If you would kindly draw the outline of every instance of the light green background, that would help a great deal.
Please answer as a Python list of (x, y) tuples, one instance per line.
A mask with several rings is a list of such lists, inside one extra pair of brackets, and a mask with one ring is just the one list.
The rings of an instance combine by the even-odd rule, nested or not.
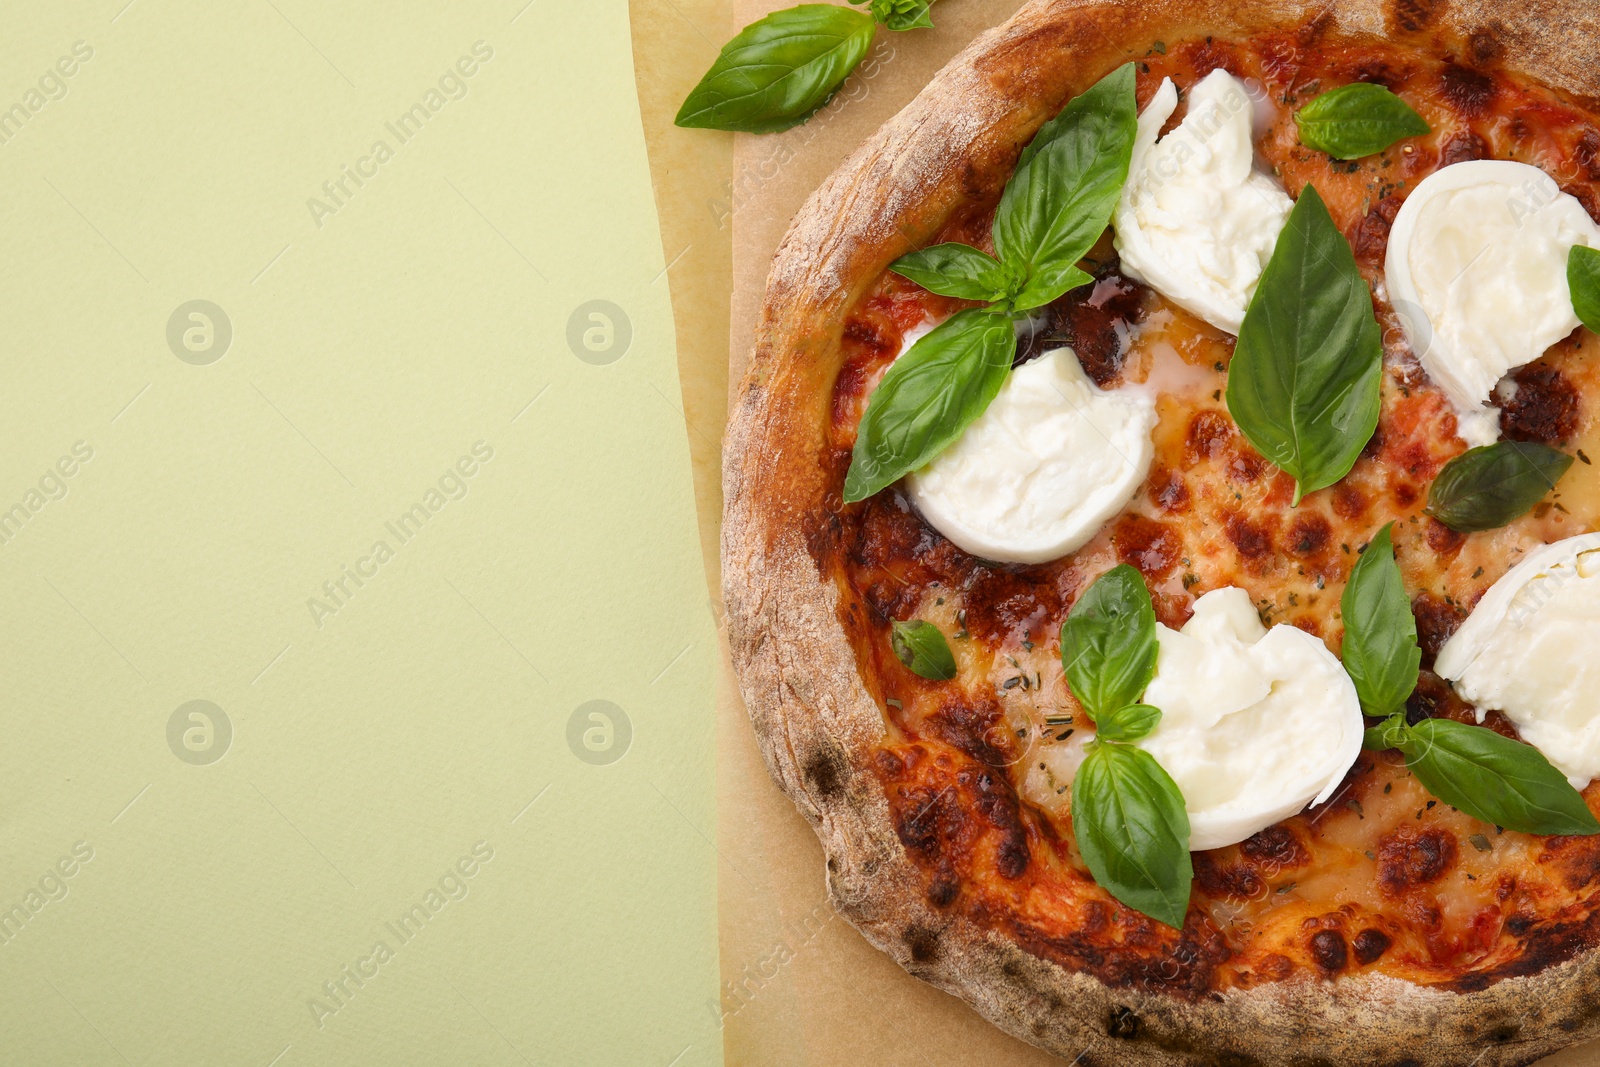
[[(93, 55), (0, 146), (0, 510), (47, 500), (27, 494), (78, 441), (94, 453), (0, 548), (4, 731), (0, 746), (0, 913), (61, 890), (0, 943), (0, 1061), (9, 1064), (719, 1064), (711, 756), (713, 628), (697, 546), (667, 288), (636, 105), (624, 0), (389, 3), (108, 1), (7, 7), (0, 53), (0, 110), (21, 102), (80, 40)], [(583, 763), (568, 745), (568, 716), (592, 699), (615, 701), (632, 721), (631, 747), (612, 765)], [(620, 306), (634, 334), (621, 360), (594, 366), (568, 350), (568, 316), (595, 298)], [(168, 347), (168, 317), (195, 298), (222, 307), (234, 335), (222, 359), (193, 366)], [(168, 747), (168, 719), (188, 700), (214, 701), (234, 732), (220, 761), (195, 766)], [(480, 441), (494, 453), (405, 545), (386, 529)], [(387, 929), (481, 841), (494, 853), (408, 944)], [(408, 143), (386, 129), (480, 41), (494, 52)], [(394, 155), (318, 225), (306, 202), (382, 138)], [(318, 625), (306, 603), (383, 540), (395, 554)], [(381, 939), (393, 954), (361, 987), (343, 978)], [(58, 884), (46, 875), (81, 841), (94, 857)], [(344, 979), (342, 1006), (322, 985)]]

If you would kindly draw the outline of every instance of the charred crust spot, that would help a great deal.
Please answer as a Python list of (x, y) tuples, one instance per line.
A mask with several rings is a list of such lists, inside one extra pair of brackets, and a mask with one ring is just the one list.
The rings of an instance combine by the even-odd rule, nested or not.
[(956, 899), (959, 892), (959, 884), (953, 876), (940, 876), (931, 881), (927, 893), (927, 898), (930, 904), (939, 909), (948, 908)]
[(1240, 899), (1251, 899), (1260, 894), (1264, 888), (1262, 880), (1252, 868), (1242, 864), (1224, 865), (1207, 853), (1197, 853), (1192, 856), (1195, 882), (1207, 894), (1217, 897)]
[(1454, 835), (1438, 827), (1417, 828), (1402, 826), (1381, 838), (1377, 854), (1381, 887), (1387, 895), (1398, 895), (1417, 887), (1435, 882), (1442, 878), (1457, 861), (1457, 846)]
[(1345, 519), (1356, 519), (1363, 515), (1367, 508), (1368, 504), (1365, 494), (1359, 489), (1346, 483), (1340, 483), (1334, 487), (1332, 505), (1336, 514)]
[(1493, 79), (1478, 71), (1451, 62), (1440, 71), (1440, 86), (1442, 95), (1458, 113), (1470, 117), (1478, 117), (1484, 115), (1496, 96), (1497, 86)]
[(1182, 475), (1177, 471), (1165, 469), (1152, 474), (1150, 495), (1155, 504), (1164, 511), (1173, 514), (1180, 514), (1189, 510), (1191, 503), (1191, 495)]
[(1348, 948), (1344, 937), (1338, 930), (1323, 930), (1313, 935), (1310, 940), (1309, 947), (1312, 959), (1321, 970), (1329, 974), (1336, 973), (1344, 969), (1348, 961)]
[(1058, 589), (1048, 573), (1035, 569), (1016, 569), (1001, 567), (980, 567), (975, 570), (965, 589), (966, 617), (967, 628), (978, 640), (992, 644), (1040, 639), (1052, 620), (1059, 620), (1063, 607)]
[(1259, 864), (1271, 866), (1281, 871), (1303, 866), (1310, 862), (1310, 852), (1290, 828), (1280, 824), (1263, 829), (1240, 844), (1240, 851), (1245, 857)]
[(1487, 29), (1478, 31), (1469, 36), (1468, 49), (1473, 62), (1481, 66), (1489, 64), (1499, 59), (1504, 51), (1500, 36), (1503, 31), (1498, 25)]
[(1208, 409), (1197, 412), (1190, 420), (1186, 440), (1186, 457), (1191, 464), (1215, 457), (1226, 449), (1234, 437), (1234, 429), (1227, 415), (1220, 411)]
[(1413, 726), (1427, 718), (1449, 718), (1467, 722), (1472, 713), (1471, 707), (1459, 698), (1445, 681), (1430, 670), (1423, 669), (1419, 674), (1417, 686), (1406, 702), (1406, 719), (1408, 724)]
[(1579, 138), (1574, 147), (1573, 152), (1574, 161), (1579, 165), (1590, 180), (1600, 180), (1600, 132), (1591, 127), (1586, 129)]
[(1465, 535), (1448, 527), (1429, 516), (1426, 520), (1425, 538), (1429, 546), (1436, 554), (1447, 559), (1454, 556), (1464, 544), (1466, 539)]
[(1402, 202), (1400, 197), (1391, 195), (1380, 200), (1371, 211), (1355, 224), (1349, 236), (1357, 261), (1375, 268), (1383, 262), (1391, 229)]
[(1085, 372), (1097, 385), (1106, 386), (1119, 376), (1125, 355), (1130, 326), (1143, 319), (1150, 290), (1118, 272), (1117, 261), (1113, 260), (1098, 271), (1094, 282), (1072, 290), (1045, 307), (1045, 325), (1020, 339), (1017, 362), (1025, 362), (1045, 352), (1064, 346), (1072, 348)]
[(1463, 130), (1451, 135), (1441, 149), (1439, 162), (1440, 168), (1458, 163), (1489, 158), (1489, 146), (1482, 137), (1469, 130)]
[(1501, 404), (1503, 434), (1510, 439), (1556, 445), (1568, 440), (1577, 432), (1579, 408), (1577, 390), (1557, 368), (1536, 363), (1521, 368), (1512, 375), (1515, 388), (1511, 396)]
[(1230, 460), (1228, 466), (1229, 474), (1233, 480), (1247, 483), (1255, 481), (1265, 472), (1267, 465), (1264, 459), (1250, 449), (1241, 447)]
[(1134, 566), (1148, 579), (1160, 580), (1169, 575), (1179, 560), (1183, 545), (1181, 535), (1166, 524), (1137, 515), (1129, 514), (1117, 524), (1112, 537), (1119, 559)]
[(1390, 936), (1375, 928), (1368, 928), (1359, 932), (1351, 942), (1357, 961), (1363, 965), (1369, 965), (1379, 959), (1387, 950), (1392, 942)]
[(1323, 553), (1329, 545), (1332, 534), (1331, 527), (1326, 518), (1313, 512), (1296, 517), (1288, 532), (1286, 546), (1290, 553), (1300, 558), (1313, 558)]
[(1137, 1036), (1140, 1025), (1140, 1017), (1129, 1008), (1122, 1006), (1114, 1006), (1107, 1017), (1106, 1030), (1108, 1036), (1119, 1039), (1130, 1040)]
[(1253, 522), (1237, 514), (1228, 516), (1225, 527), (1227, 536), (1241, 557), (1251, 560), (1258, 560), (1268, 555), (1272, 550), (1272, 541), (1270, 533), (1261, 525)]
[(1459, 607), (1432, 593), (1424, 591), (1412, 600), (1412, 611), (1417, 624), (1418, 641), (1422, 651), (1425, 665), (1431, 664), (1444, 644), (1454, 633), (1464, 620), (1465, 614)]
[(936, 931), (920, 925), (914, 925), (907, 928), (902, 936), (910, 952), (911, 959), (918, 963), (928, 963), (937, 957), (939, 949), (939, 936)]
[(803, 769), (805, 779), (817, 797), (825, 800), (835, 798), (843, 792), (850, 776), (849, 764), (833, 746), (827, 745), (819, 749), (809, 757)]
[(843, 338), (847, 341), (855, 342), (880, 354), (892, 351), (896, 345), (875, 323), (862, 318), (856, 317), (848, 320), (843, 329)]
[(1431, 20), (1438, 0), (1395, 0), (1393, 8), (1395, 25), (1401, 30), (1408, 32), (1416, 32), (1425, 28)]

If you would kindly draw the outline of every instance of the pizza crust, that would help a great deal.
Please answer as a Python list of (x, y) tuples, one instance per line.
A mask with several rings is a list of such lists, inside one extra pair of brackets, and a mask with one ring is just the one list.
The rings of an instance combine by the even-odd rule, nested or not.
[(833, 904), (866, 938), (917, 977), (962, 998), (1007, 1032), (1082, 1065), (1136, 1065), (1522, 1065), (1600, 1032), (1600, 950), (1590, 950), (1530, 977), (1509, 978), (1471, 994), (1440, 991), (1371, 973), (1327, 983), (1306, 978), (1218, 994), (1197, 1002), (1105, 984), (1028, 953), (1004, 937), (927, 904), (923, 880), (896, 835), (886, 799), (867, 762), (887, 735), (883, 714), (860, 678), (855, 655), (839, 621), (839, 588), (820, 571), (805, 536), (842, 505), (822, 461), (844, 314), (894, 259), (932, 236), (955, 209), (1004, 184), (1020, 148), (1042, 122), (1116, 63), (1143, 53), (1152, 41), (1200, 33), (1242, 36), (1325, 12), (1339, 30), (1467, 50), (1491, 49), (1501, 63), (1587, 101), (1600, 100), (1600, 75), (1591, 62), (1600, 38), (1600, 12), (1588, 0), (1453, 0), (1275, 0), (1034, 0), (1005, 24), (980, 36), (821, 185), (794, 219), (774, 259), (749, 371), (737, 391), (724, 448), (723, 577), (733, 663), (769, 772), (817, 831), (827, 855), (827, 883)]

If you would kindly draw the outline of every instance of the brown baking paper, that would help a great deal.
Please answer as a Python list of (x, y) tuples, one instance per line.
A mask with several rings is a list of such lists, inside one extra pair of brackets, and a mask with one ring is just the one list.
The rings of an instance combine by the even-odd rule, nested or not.
[[(934, 7), (935, 29), (896, 34), (881, 32), (872, 52), (831, 104), (807, 124), (780, 135), (733, 137), (732, 174), (717, 177), (726, 143), (718, 135), (670, 129), (671, 112), (715, 55), (715, 49), (734, 29), (796, 0), (731, 0), (701, 0), (634, 0), (636, 62), (667, 260), (689, 249), (670, 274), (679, 338), (681, 376), (709, 571), (714, 572), (721, 500), (712, 438), (721, 439), (728, 382), (738, 382), (747, 363), (771, 258), (791, 218), (811, 192), (860, 142), (915, 96), (937, 70), (982, 31), (1000, 23), (1022, 6), (1021, 0), (945, 0)], [(1065, 1062), (1000, 1032), (959, 1000), (912, 978), (835, 914), (826, 899), (823, 853), (813, 831), (768, 777), (725, 654), (718, 692), (718, 827), (722, 997), (705, 1009), (720, 1022), (728, 1067), (822, 1067), (826, 1065), (1041, 1067)], [(1544, 1067), (1600, 1067), (1599, 1042), (1543, 1060)], [(723, 293), (731, 295), (728, 343), (713, 336)], [(677, 42), (674, 51), (645, 46), (649, 33)], [(725, 272), (731, 231), (731, 283)], [(713, 601), (722, 600), (713, 572)]]

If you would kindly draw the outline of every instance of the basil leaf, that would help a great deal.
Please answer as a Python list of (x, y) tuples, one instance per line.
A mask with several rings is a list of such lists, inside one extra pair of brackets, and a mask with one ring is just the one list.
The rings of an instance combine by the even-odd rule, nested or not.
[(894, 622), (891, 627), (891, 646), (897, 657), (905, 666), (920, 677), (937, 681), (944, 681), (956, 678), (957, 668), (953, 655), (941, 630), (931, 623), (921, 620), (914, 620), (909, 622)]
[(1119, 564), (1096, 580), (1075, 602), (1061, 628), (1060, 652), (1070, 690), (1095, 721), (1139, 700), (1155, 673), (1158, 650), (1153, 605), (1142, 574), (1128, 564)]
[(1163, 713), (1153, 706), (1142, 704), (1130, 704), (1117, 710), (1096, 724), (1096, 738), (1107, 741), (1136, 741), (1150, 734), (1158, 724)]
[(1549, 493), (1574, 462), (1572, 456), (1536, 442), (1502, 441), (1472, 449), (1452, 459), (1443, 467), (1430, 488), (1426, 512), (1455, 531), (1469, 533), (1502, 527), (1524, 514)]
[(983, 412), (998, 393), (1008, 374), (1016, 351), (1016, 334), (1010, 318), (984, 309), (969, 309), (956, 314), (920, 339), (890, 366), (868, 403), (860, 423), (844, 491), (845, 503), (863, 500), (927, 463), (958, 438), (964, 429)]
[(1170, 926), (1181, 928), (1188, 907), (1193, 871), (1189, 852), (1190, 826), (1181, 792), (1171, 778), (1147, 752), (1130, 745), (1094, 743), (1073, 780), (1071, 813), (1075, 840), (1093, 879), (1121, 903)]
[(1361, 749), (1369, 751), (1381, 751), (1398, 748), (1408, 728), (1403, 714), (1396, 713), (1377, 725), (1364, 729)]
[(1581, 796), (1535, 747), (1501, 736), (1488, 728), (1442, 719), (1426, 719), (1407, 729), (1398, 747), (1407, 756), (1407, 764), (1427, 790), (1441, 800), (1482, 821), (1518, 831), (1537, 834), (1600, 834), (1600, 826)]
[(1291, 212), (1246, 313), (1228, 376), (1227, 405), (1242, 433), (1262, 455), (1297, 479), (1293, 505), (1306, 493), (1329, 486), (1347, 474), (1375, 430), (1379, 414), (1383, 348), (1369, 288), (1359, 272), (1351, 248), (1333, 222), (1317, 190), (1308, 184)]
[[(917, 28), (930, 28), (934, 25), (929, 12), (932, 0), (871, 0), (871, 12), (876, 21), (895, 31), (904, 31)], [(861, 3), (865, 0), (850, 0), (854, 3)]]
[(1356, 562), (1340, 601), (1345, 630), (1342, 658), (1344, 667), (1353, 680), (1365, 715), (1383, 717), (1400, 710), (1417, 685), (1421, 654), (1414, 617), (1394, 555), (1391, 540), (1392, 523), (1383, 527)]
[(963, 299), (995, 302), (1005, 299), (1010, 285), (1009, 273), (999, 261), (978, 249), (959, 243), (952, 242), (932, 246), (906, 255), (892, 263), (889, 269), (937, 294)]
[(1342, 160), (1356, 159), (1378, 153), (1405, 137), (1428, 135), (1432, 128), (1419, 114), (1386, 87), (1369, 83), (1352, 83), (1319, 95), (1295, 113), (1301, 144)]
[(771, 14), (747, 26), (722, 49), (718, 59), (686, 99), (675, 120), (677, 126), (757, 133), (776, 132), (796, 126), (824, 105), (864, 57), (877, 33), (872, 15), (845, 7), (826, 4), (805, 4)]
[(1594, 332), (1600, 332), (1600, 250), (1580, 245), (1573, 247), (1569, 254), (1567, 277), (1574, 310), (1585, 327)]
[(1012, 304), (1018, 311), (1040, 306), (1093, 279), (1075, 265), (1087, 253), (1106, 228), (1127, 176), (1137, 125), (1134, 69), (1126, 63), (1074, 99), (1036, 134), (1003, 192), (992, 229), (999, 259), (1022, 267), (1029, 281)]

